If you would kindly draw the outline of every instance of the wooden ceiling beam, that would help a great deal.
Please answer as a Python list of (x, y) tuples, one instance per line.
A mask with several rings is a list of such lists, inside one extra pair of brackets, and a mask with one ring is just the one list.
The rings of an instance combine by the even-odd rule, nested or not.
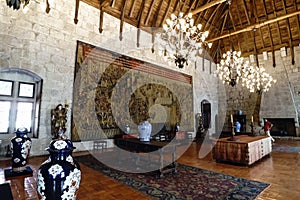
[(164, 1), (165, 0), (160, 0), (160, 2), (157, 10), (154, 16), (154, 19), (152, 21), (152, 25), (150, 26), (154, 27), (158, 27), (156, 26), (159, 14), (161, 12), (160, 8), (161, 8)]
[(155, 41), (156, 29), (157, 29), (156, 25), (158, 17), (160, 10), (159, 8), (161, 8), (164, 0), (160, 0), (159, 6), (155, 14), (155, 16), (153, 20), (152, 21), (152, 27), (151, 25), (152, 33), (152, 49), (151, 47), (152, 53), (154, 53), (154, 45)]
[(129, 14), (129, 17), (133, 17), (133, 14), (136, 4), (137, 1), (134, 0), (131, 6)]
[(138, 21), (137, 26), (137, 47), (141, 46), (140, 45), (140, 35), (141, 23), (141, 19), (143, 11), (145, 6), (146, 0), (143, 0), (141, 6), (139, 10), (137, 21)]
[(76, 0), (75, 5), (75, 12), (74, 23), (77, 24), (78, 22), (78, 18), (79, 4), (80, 0)]
[(170, 10), (172, 2), (172, 0), (169, 0), (169, 3), (167, 8), (162, 19), (161, 23), (160, 23), (159, 27), (163, 27), (162, 26), (166, 19)]
[(110, 4), (111, 5), (109, 6), (113, 8), (115, 5), (115, 0), (112, 0)]
[[(248, 11), (247, 4), (245, 1), (246, 0), (241, 1), (243, 2), (243, 6), (245, 15), (247, 19), (248, 25), (251, 25), (251, 22)], [(245, 37), (249, 38), (252, 37), (251, 33), (248, 32), (244, 34), (248, 35)], [(250, 45), (246, 45), (247, 51), (248, 52), (250, 51), (249, 46)], [(242, 25), (242, 21), (240, 24)]]
[(254, 24), (239, 30), (231, 33), (229, 34), (225, 34), (218, 37), (207, 40), (207, 42), (212, 42), (231, 36), (229, 35), (234, 35), (245, 32), (251, 31), (258, 28), (269, 24), (274, 23), (287, 18), (295, 16), (300, 14), (300, 11), (298, 11), (285, 15), (281, 16), (273, 19), (267, 20), (263, 22)]
[[(273, 67), (277, 66), (276, 65), (275, 60), (275, 58), (274, 43), (272, 34), (271, 33), (270, 27), (271, 26), (267, 25), (269, 38), (270, 38), (271, 45), (272, 51), (271, 49), (272, 53)], [(267, 17), (268, 15), (266, 7), (266, 4), (264, 0), (263, 4), (264, 2), (264, 12)]]
[(102, 4), (103, 4), (104, 0), (100, 0), (100, 9), (99, 24), (99, 33), (102, 33), (103, 31), (103, 26), (104, 12)]
[(203, 11), (216, 5), (224, 2), (228, 0), (216, 0), (214, 1), (213, 1), (202, 6), (196, 9), (191, 12), (193, 15)]
[[(229, 9), (229, 16), (232, 23), (233, 28), (234, 32), (236, 30), (236, 26), (231, 12)], [(241, 51), (241, 47), (240, 44), (239, 39), (235, 40), (237, 41), (238, 51)], [(233, 44), (232, 43), (233, 46), (233, 50), (234, 48), (234, 42), (232, 42)]]
[(186, 13), (184, 14), (186, 14), (190, 13), (193, 8), (193, 6), (198, 4), (200, 0), (192, 0), (191, 3), (191, 4), (188, 9)]
[[(176, 0), (176, 5), (174, 7), (173, 12), (175, 15), (179, 15), (178, 14), (180, 11), (180, 6), (180, 1)], [(179, 11), (179, 12), (177, 13), (174, 12), (178, 11)], [(179, 6), (179, 10), (178, 8)]]
[(125, 9), (127, 4), (127, 0), (123, 0), (123, 4), (121, 13), (120, 26), (120, 33), (119, 38), (121, 42), (123, 38), (123, 29), (124, 21)]
[(253, 34), (254, 48), (254, 52), (256, 59), (256, 63), (257, 67), (259, 67), (259, 63), (258, 58), (257, 49), (255, 35), (256, 29), (253, 30)]
[(153, 10), (155, 3), (156, 0), (152, 0), (151, 3), (148, 13), (145, 20), (144, 25), (147, 25), (148, 23)]
[[(258, 22), (259, 22), (257, 11), (256, 7), (257, 9), (257, 7), (255, 2), (257, 1), (253, 1), (254, 15), (257, 23)], [(262, 34), (263, 36), (261, 29), (261, 27), (258, 28), (259, 33), (263, 48), (265, 48), (264, 40)]]
[[(289, 46), (289, 43), (281, 43), (283, 44), (274, 45), (274, 47), (273, 48), (271, 47), (267, 47), (264, 49), (257, 49), (257, 54), (261, 54), (265, 51), (270, 52), (272, 51), (272, 49), (280, 49), (280, 48)], [(253, 55), (253, 52), (246, 52), (248, 53), (242, 52), (242, 57), (248, 57), (249, 55)], [(293, 45), (295, 46), (299, 44), (300, 40), (295, 40), (292, 42), (292, 46)]]
[[(282, 43), (280, 30), (279, 27), (278, 20), (276, 23), (278, 36), (280, 41), (280, 43)], [(274, 0), (272, 0), (272, 5), (274, 10), (274, 14), (276, 18), (277, 16), (276, 8)]]
[[(273, 43), (272, 50), (272, 58), (273, 66), (275, 69), (276, 65), (275, 52), (275, 48)], [(282, 44), (280, 31), (279, 28), (278, 22), (276, 22), (277, 32), (280, 42), (280, 44)], [(272, 4), (274, 12), (273, 10), (273, 12), (276, 18), (277, 15), (276, 13), (276, 9), (275, 5), (274, 0), (272, 0)]]
[[(201, 20), (205, 19), (205, 14), (206, 16), (207, 9), (203, 12), (202, 12), (199, 14), (198, 15), (197, 19), (196, 19), (194, 24), (198, 24), (201, 23), (202, 25), (202, 22), (200, 22), (200, 18)], [(203, 5), (209, 4), (210, 0), (209, 0)]]
[(219, 9), (220, 7), (220, 3), (217, 7), (217, 9), (214, 9), (213, 13), (211, 14), (205, 25), (203, 30), (207, 30), (207, 28), (205, 28), (209, 25), (212, 26), (212, 23), (211, 22), (216, 13)]
[[(299, 18), (300, 16), (297, 16), (297, 19), (296, 19), (298, 27), (297, 25), (298, 32), (298, 36), (300, 40), (300, 19)], [(297, 0), (294, 0), (294, 5), (296, 11), (297, 9)]]
[[(300, 40), (300, 20), (298, 15), (296, 20), (297, 22), (298, 36)], [(296, 11), (297, 9), (297, 0), (294, 0), (294, 5)]]
[[(292, 35), (289, 21), (290, 20), (286, 19), (286, 23), (288, 31), (286, 32), (288, 32), (289, 42), (289, 46), (291, 50), (292, 65), (296, 64), (295, 63), (295, 59), (294, 50), (292, 43)], [(282, 1), (282, 2), (284, 9), (284, 10), (287, 15), (286, 4), (284, 0), (282, 0)]]
[(250, 17), (249, 19), (248, 9), (247, 9), (245, 0), (241, 1), (243, 2), (243, 6), (245, 14), (245, 15), (247, 19), (248, 24), (251, 24)]

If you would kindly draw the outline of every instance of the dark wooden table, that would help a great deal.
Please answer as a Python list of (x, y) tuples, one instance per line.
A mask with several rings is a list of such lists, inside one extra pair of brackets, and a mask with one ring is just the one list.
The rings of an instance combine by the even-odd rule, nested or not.
[[(131, 152), (137, 153), (137, 158), (136, 163), (138, 167), (140, 161), (140, 157), (139, 153), (147, 153), (152, 154), (156, 153), (159, 157), (159, 165), (158, 170), (160, 178), (161, 177), (163, 177), (165, 173), (172, 172), (176, 173), (177, 172), (176, 167), (177, 166), (176, 159), (176, 147), (181, 144), (179, 143), (170, 142), (152, 140), (149, 142), (143, 142), (136, 138), (118, 138), (114, 140), (115, 144), (120, 148)], [(166, 162), (165, 157), (167, 155), (171, 155), (171, 162)]]

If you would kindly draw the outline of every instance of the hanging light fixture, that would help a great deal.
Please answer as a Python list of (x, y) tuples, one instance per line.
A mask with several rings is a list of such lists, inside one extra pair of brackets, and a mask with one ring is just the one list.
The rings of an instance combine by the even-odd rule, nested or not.
[(23, 8), (29, 4), (30, 0), (8, 0), (6, 1), (8, 6), (10, 7), (14, 7), (12, 8), (17, 10), (19, 9), (21, 4), (25, 4), (23, 6)]
[(259, 94), (263, 93), (264, 92), (268, 92), (273, 83), (277, 83), (276, 79), (272, 79), (274, 78), (266, 72), (264, 67), (257, 67), (259, 66), (252, 67), (254, 66), (249, 66), (244, 72), (242, 80), (242, 85), (249, 89), (250, 92), (255, 92)]
[(259, 65), (258, 56), (256, 52), (256, 46), (255, 33), (256, 29), (253, 29), (253, 34), (254, 48), (256, 55), (256, 67), (250, 66), (244, 69), (244, 71), (242, 79), (242, 85), (249, 89), (250, 92), (255, 92), (259, 94), (261, 94), (264, 92), (268, 92), (273, 83), (276, 83), (276, 81), (272, 76), (267, 73), (264, 67), (260, 67)]
[[(22, 3), (23, 5), (23, 12), (26, 13), (28, 9), (28, 6), (30, 2), (30, 0), (6, 0), (7, 4), (7, 6), (11, 7), (15, 10), (19, 10), (21, 5)], [(50, 9), (50, 5), (49, 1), (51, 0), (45, 0), (45, 3), (44, 2), (40, 2), (39, 0), (32, 0), (35, 2), (42, 5), (42, 4), (46, 4), (45, 5), (46, 7), (44, 8), (46, 13), (49, 13)], [(44, 1), (44, 0), (40, 0), (42, 1)]]
[(241, 52), (239, 51), (229, 50), (231, 51), (228, 51), (222, 55), (222, 58), (219, 64), (217, 64), (217, 68), (215, 72), (215, 73), (223, 83), (226, 83), (233, 87), (238, 83), (241, 77), (243, 72), (248, 66), (248, 61), (244, 62), (243, 58), (239, 56), (241, 56)]
[[(248, 61), (244, 61), (243, 57), (241, 57), (241, 51), (235, 51), (233, 45), (230, 34), (229, 33), (230, 50), (223, 54), (219, 64), (217, 64), (217, 68), (216, 69), (215, 74), (223, 83), (223, 84), (227, 83), (229, 85), (233, 87), (239, 82), (242, 76), (243, 72), (248, 66)], [(229, 5), (229, 10), (230, 8), (231, 1), (227, 0), (227, 4)], [(229, 31), (229, 24), (227, 21), (227, 28)]]
[(206, 45), (210, 48), (211, 44), (206, 43), (205, 40), (209, 33), (208, 31), (202, 32), (202, 24), (194, 25), (194, 20), (191, 13), (185, 16), (181, 11), (177, 17), (175, 14), (171, 14), (171, 18), (166, 20), (166, 24), (163, 25), (163, 33), (157, 33), (156, 36), (156, 45), (155, 45), (158, 49), (160, 55), (164, 55), (166, 60), (175, 61), (176, 67), (183, 68), (185, 64), (188, 65), (188, 63), (196, 61), (198, 55), (201, 55), (203, 46)]

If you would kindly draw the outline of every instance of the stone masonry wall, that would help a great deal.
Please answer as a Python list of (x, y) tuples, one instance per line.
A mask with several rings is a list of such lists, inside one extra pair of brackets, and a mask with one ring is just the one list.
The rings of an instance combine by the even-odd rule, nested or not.
[[(300, 47), (296, 46), (294, 49), (295, 57), (295, 64), (292, 65), (291, 51), (288, 47), (286, 56), (281, 56), (280, 50), (275, 52), (275, 62), (277, 66), (273, 67), (272, 54), (270, 51), (268, 54), (268, 59), (264, 60), (262, 55), (258, 55), (259, 65), (264, 67), (269, 74), (277, 81), (268, 92), (262, 94), (259, 111), (259, 117), (255, 117), (254, 120), (255, 125), (259, 126), (262, 119), (265, 118), (293, 118), (295, 121), (297, 135), (299, 136), (299, 117), (298, 113), (300, 112)], [(247, 118), (247, 131), (251, 131), (249, 126), (252, 115), (256, 116), (254, 112), (256, 103), (260, 100), (258, 95), (255, 93), (251, 93), (247, 91), (241, 86), (234, 87), (234, 88), (226, 86), (227, 101), (228, 107), (226, 123), (229, 122), (229, 117), (231, 113), (236, 113), (238, 109), (243, 111)], [(250, 63), (254, 65), (256, 63)]]
[[(35, 1), (31, 1), (28, 12), (24, 14), (21, 9), (17, 11), (6, 6), (6, 0), (0, 0), (0, 68), (20, 68), (32, 71), (43, 78), (43, 86), (40, 119), (39, 135), (38, 139), (33, 139), (31, 155), (35, 155), (48, 154), (45, 150), (51, 140), (50, 127), (50, 110), (60, 103), (68, 102), (70, 106), (70, 110), (68, 113), (68, 119), (70, 119), (72, 110), (72, 103), (76, 41), (79, 40), (143, 60), (169, 68), (174, 70), (178, 70), (174, 64), (170, 65), (163, 60), (157, 53), (151, 53), (151, 35), (141, 30), (140, 48), (136, 48), (137, 38), (137, 32), (136, 28), (125, 23), (123, 30), (123, 40), (119, 41), (119, 31), (120, 21), (104, 13), (104, 19), (103, 32), (100, 34), (98, 30), (99, 20), (99, 10), (98, 10), (80, 1), (78, 20), (78, 24), (74, 24), (75, 3), (72, 1), (54, 1), (51, 7), (50, 13), (46, 14)], [(201, 101), (205, 99), (212, 103), (212, 116), (218, 116), (218, 84), (211, 72), (215, 69), (215, 65), (207, 59), (200, 59), (196, 66), (188, 66), (181, 70), (182, 72), (193, 76), (194, 94), (193, 105), (194, 103), (194, 114), (201, 111)], [(91, 142), (85, 143), (76, 143), (77, 150), (91, 149)], [(209, 132), (216, 132), (215, 117), (212, 117), (212, 127)], [(68, 128), (67, 135), (70, 135), (70, 120), (68, 122)], [(9, 138), (13, 137), (12, 133)], [(0, 140), (4, 136), (0, 136)]]

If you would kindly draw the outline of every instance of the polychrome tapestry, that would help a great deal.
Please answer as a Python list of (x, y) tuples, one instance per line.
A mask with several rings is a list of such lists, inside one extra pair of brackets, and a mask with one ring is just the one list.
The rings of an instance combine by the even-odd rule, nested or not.
[(73, 93), (73, 97), (71, 129), (71, 137), (73, 141), (82, 141), (111, 138), (123, 132), (126, 127), (130, 126), (130, 133), (137, 133), (137, 125), (147, 119), (153, 126), (153, 134), (164, 128), (171, 131), (178, 122), (182, 131), (189, 131), (193, 130), (194, 117), (193, 110), (193, 96), (192, 77), (182, 73), (174, 71), (143, 61), (82, 42), (78, 40), (77, 45)]

